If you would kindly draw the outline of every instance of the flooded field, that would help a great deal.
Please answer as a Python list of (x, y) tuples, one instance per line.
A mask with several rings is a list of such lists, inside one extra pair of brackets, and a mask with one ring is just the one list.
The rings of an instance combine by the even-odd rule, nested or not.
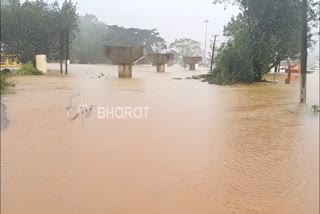
[[(3, 97), (9, 122), (8, 127), (1, 132), (1, 214), (33, 214), (37, 213), (56, 214), (107, 214), (162, 214), (166, 213), (179, 214), (299, 214), (303, 213), (314, 214), (319, 213), (319, 118), (298, 102), (299, 84), (284, 85), (284, 76), (278, 76), (279, 84), (261, 84), (220, 87), (185, 78), (205, 71), (191, 72), (177, 66), (167, 68), (167, 73), (156, 73), (154, 66), (133, 66), (133, 79), (117, 79), (117, 66), (91, 65), (70, 65), (70, 76), (61, 76), (53, 72), (47, 76), (20, 77), (16, 79), (17, 85), (15, 93)], [(78, 105), (85, 99), (90, 106), (143, 106), (149, 108), (148, 117), (141, 119), (98, 119), (96, 110), (84, 121), (82, 129), (80, 118), (71, 122), (66, 115), (69, 97), (79, 93), (81, 97), (74, 100)], [(319, 74), (308, 75), (308, 104), (319, 104)], [(52, 64), (50, 69), (59, 69), (58, 65)]]

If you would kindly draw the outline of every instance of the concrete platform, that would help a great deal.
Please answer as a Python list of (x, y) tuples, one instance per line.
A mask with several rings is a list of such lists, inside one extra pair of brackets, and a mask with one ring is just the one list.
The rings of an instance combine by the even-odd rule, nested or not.
[(144, 47), (136, 47), (116, 46), (108, 46), (106, 47), (105, 48), (105, 56), (109, 59), (115, 64), (118, 64), (118, 74), (119, 78), (131, 78), (132, 76), (132, 64), (136, 63), (144, 57), (145, 50)]
[(189, 65), (189, 69), (190, 71), (194, 71), (195, 69), (195, 65), (202, 61), (202, 57), (198, 56), (194, 56), (196, 57), (183, 57), (184, 62)]
[(153, 63), (152, 64), (157, 66), (157, 72), (161, 73), (165, 72), (165, 65), (174, 59), (174, 55), (170, 53), (163, 54), (159, 53), (149, 53), (148, 56), (149, 60)]

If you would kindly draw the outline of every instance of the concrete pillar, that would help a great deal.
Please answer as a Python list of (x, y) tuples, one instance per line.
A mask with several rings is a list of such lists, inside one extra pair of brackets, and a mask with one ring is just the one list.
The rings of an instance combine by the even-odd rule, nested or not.
[(37, 55), (35, 56), (36, 60), (36, 69), (44, 73), (45, 75), (47, 72), (47, 66), (46, 55)]
[(190, 64), (189, 67), (190, 72), (191, 71), (195, 71), (195, 64)]
[(157, 68), (157, 72), (161, 73), (165, 72), (165, 65), (159, 65), (158, 63)]
[(118, 65), (118, 77), (121, 78), (131, 78), (132, 76), (132, 65)]

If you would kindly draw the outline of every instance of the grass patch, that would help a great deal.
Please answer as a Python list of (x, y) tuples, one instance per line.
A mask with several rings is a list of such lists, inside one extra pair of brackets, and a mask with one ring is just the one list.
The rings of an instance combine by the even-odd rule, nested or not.
[(25, 64), (14, 74), (18, 76), (29, 75), (43, 75), (43, 73), (35, 68), (32, 63), (33, 62), (29, 62)]

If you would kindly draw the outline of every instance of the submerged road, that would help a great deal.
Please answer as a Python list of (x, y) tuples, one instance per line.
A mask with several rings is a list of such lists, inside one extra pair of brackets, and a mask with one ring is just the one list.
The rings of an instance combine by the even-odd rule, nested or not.
[[(165, 213), (202, 214), (252, 214), (256, 213), (275, 214), (317, 214), (319, 210), (319, 118), (298, 102), (299, 84), (285, 85), (283, 80), (277, 84), (259, 84), (247, 86), (216, 86), (184, 78), (204, 72), (200, 71), (191, 72), (176, 66), (166, 68), (167, 73), (156, 73), (153, 66), (133, 66), (133, 79), (117, 79), (117, 66), (91, 65), (70, 65), (70, 76), (50, 75), (17, 78), (16, 93), (5, 95), (3, 100), (7, 107), (9, 126), (1, 132), (1, 214), (33, 214), (37, 213), (56, 214), (106, 214), (161, 214)], [(66, 109), (69, 104), (69, 97), (78, 93), (82, 95), (71, 101), (77, 105), (85, 101), (90, 105), (108, 107), (146, 107), (150, 109), (146, 118), (134, 119), (98, 118), (95, 108), (90, 117), (85, 119), (82, 128), (80, 118), (70, 122), (66, 115)], [(308, 75), (309, 104), (319, 104), (319, 74)], [(50, 69), (58, 69), (60, 65), (50, 65)]]

